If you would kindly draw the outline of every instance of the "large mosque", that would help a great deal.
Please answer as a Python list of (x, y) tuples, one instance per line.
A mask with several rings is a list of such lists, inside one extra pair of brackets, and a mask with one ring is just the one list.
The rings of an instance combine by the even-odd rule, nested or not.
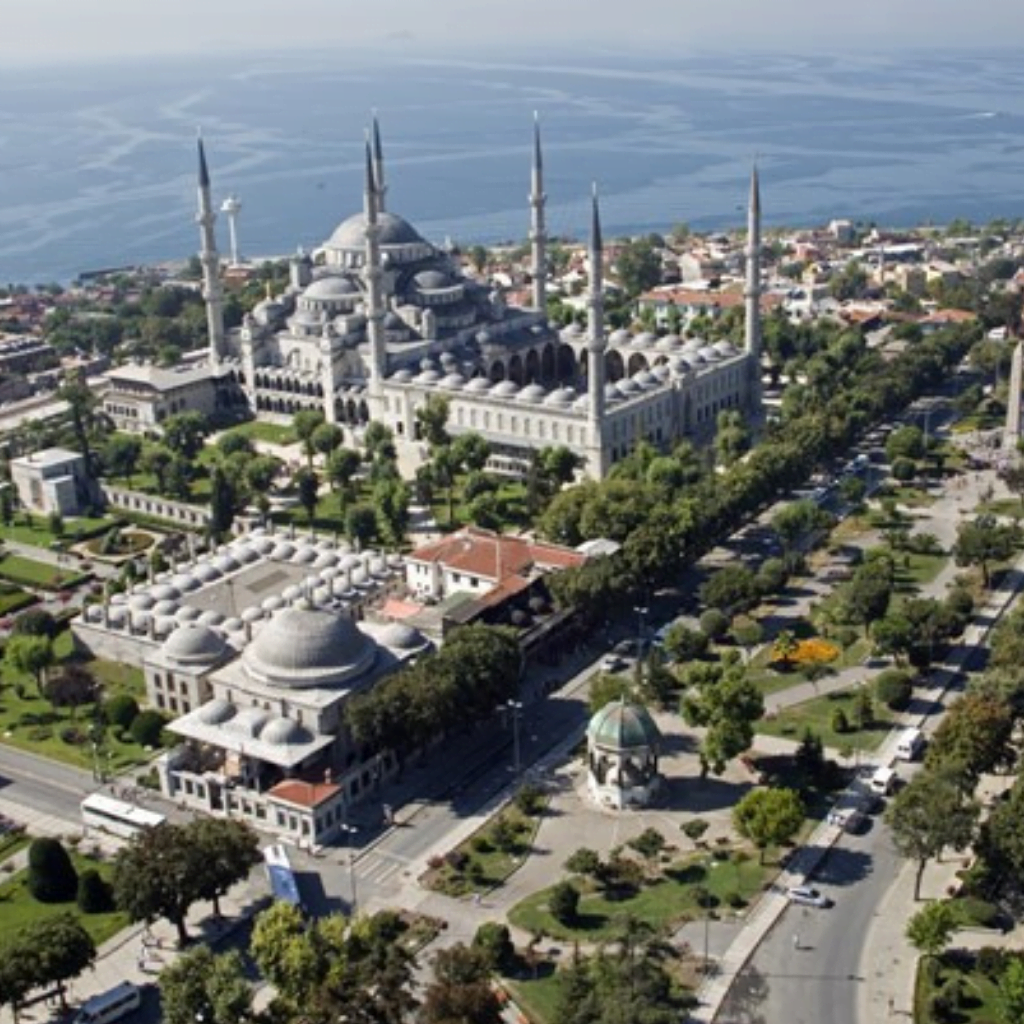
[[(592, 200), (586, 330), (574, 324), (559, 333), (545, 316), (546, 244), (544, 174), (540, 134), (535, 124), (530, 195), (532, 288), (531, 308), (508, 306), (499, 290), (464, 276), (450, 254), (425, 240), (410, 222), (388, 209), (381, 136), (375, 122), (367, 144), (363, 210), (343, 221), (324, 243), (316, 261), (301, 253), (292, 260), (288, 289), (260, 303), (237, 330), (225, 331), (210, 177), (202, 140), (199, 144), (199, 222), (211, 365), (202, 373), (165, 373), (162, 381), (138, 367), (112, 373), (106, 409), (121, 427), (144, 429), (187, 404), (209, 413), (242, 397), (255, 415), (290, 415), (303, 408), (321, 408), (328, 420), (358, 428), (373, 419), (389, 426), (399, 444), (418, 441), (417, 411), (435, 394), (448, 398), (450, 433), (477, 432), (491, 444), (493, 468), (520, 472), (536, 449), (563, 444), (578, 453), (588, 474), (599, 479), (642, 439), (665, 449), (682, 438), (702, 440), (713, 433), (718, 412), (734, 408), (756, 417), (760, 406), (760, 202), (756, 169), (751, 179), (747, 257), (745, 347), (741, 350), (728, 343), (605, 329), (603, 291), (604, 263), (597, 192)], [(176, 398), (153, 411), (164, 389), (177, 386)], [(206, 392), (189, 400), (181, 385)]]

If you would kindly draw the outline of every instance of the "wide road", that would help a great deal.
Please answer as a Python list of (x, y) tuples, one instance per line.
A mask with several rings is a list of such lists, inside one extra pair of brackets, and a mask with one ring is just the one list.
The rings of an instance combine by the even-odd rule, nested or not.
[(0, 745), (0, 798), (38, 814), (52, 815), (77, 824), (80, 818), (79, 804), (82, 798), (98, 787), (91, 773), (5, 745)]
[(833, 907), (824, 910), (790, 904), (734, 985), (716, 1020), (721, 1024), (823, 1024), (866, 1024), (858, 1020), (858, 987), (872, 982), (858, 975), (864, 938), (868, 933), (873, 916), (884, 912), (884, 899), (901, 866), (891, 844), (888, 831), (876, 817), (866, 833), (859, 836), (844, 835), (809, 882), (834, 901)]

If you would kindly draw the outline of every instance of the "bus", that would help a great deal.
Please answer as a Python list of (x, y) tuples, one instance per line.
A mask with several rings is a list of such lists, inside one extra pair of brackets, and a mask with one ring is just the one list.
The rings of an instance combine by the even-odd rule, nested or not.
[(131, 838), (140, 832), (164, 823), (166, 819), (164, 815), (97, 793), (92, 793), (81, 802), (82, 821), (86, 828), (95, 828), (126, 839)]
[(264, 848), (263, 856), (269, 882), (274, 898), (287, 903), (304, 912), (304, 909), (295, 875), (285, 845), (279, 843)]

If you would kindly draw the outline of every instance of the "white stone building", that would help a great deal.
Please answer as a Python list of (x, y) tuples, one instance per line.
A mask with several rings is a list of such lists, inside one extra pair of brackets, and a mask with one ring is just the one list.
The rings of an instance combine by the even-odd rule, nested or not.
[(62, 516), (83, 516), (98, 497), (95, 483), (88, 472), (84, 457), (77, 452), (55, 447), (12, 459), (10, 463), (11, 478), (22, 506), (29, 511), (45, 515), (56, 513)]

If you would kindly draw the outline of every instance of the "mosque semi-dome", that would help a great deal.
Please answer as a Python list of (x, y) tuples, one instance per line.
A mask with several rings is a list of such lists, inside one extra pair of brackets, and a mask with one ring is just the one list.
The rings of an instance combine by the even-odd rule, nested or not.
[(360, 631), (350, 618), (329, 610), (298, 607), (289, 607), (276, 612), (243, 653), (242, 659), (246, 672), (259, 681), (288, 688), (328, 687), (349, 682), (371, 668), (376, 656), (376, 647), (372, 640)]
[(595, 746), (616, 751), (621, 751), (657, 747), (661, 739), (661, 734), (646, 708), (642, 704), (628, 703), (623, 699), (608, 703), (591, 718), (587, 731), (588, 738)]
[(313, 281), (306, 289), (302, 297), (308, 299), (329, 300), (349, 297), (358, 293), (358, 288), (349, 278), (345, 277), (332, 275), (323, 277)]
[(207, 626), (192, 622), (188, 622), (179, 626), (171, 632), (162, 647), (162, 653), (168, 658), (185, 665), (198, 665), (209, 664), (218, 660), (225, 653), (225, 645), (223, 639)]

